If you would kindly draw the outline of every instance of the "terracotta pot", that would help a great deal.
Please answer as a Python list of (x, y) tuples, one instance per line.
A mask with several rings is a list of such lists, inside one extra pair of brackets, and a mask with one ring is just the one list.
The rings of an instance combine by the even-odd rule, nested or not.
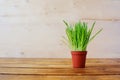
[(85, 68), (86, 59), (87, 51), (71, 51), (72, 58), (73, 68)]

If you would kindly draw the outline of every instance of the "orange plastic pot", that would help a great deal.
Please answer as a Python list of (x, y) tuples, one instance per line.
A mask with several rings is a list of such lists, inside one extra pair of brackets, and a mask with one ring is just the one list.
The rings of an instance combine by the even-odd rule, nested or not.
[(85, 68), (86, 59), (87, 51), (71, 51), (72, 58), (73, 68)]

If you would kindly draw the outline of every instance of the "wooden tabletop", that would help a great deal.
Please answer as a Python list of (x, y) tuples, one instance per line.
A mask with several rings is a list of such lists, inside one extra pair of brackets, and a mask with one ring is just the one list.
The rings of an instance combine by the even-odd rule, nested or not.
[(120, 58), (114, 59), (87, 59), (86, 68), (80, 68), (76, 69), (72, 68), (72, 66), (71, 59), (55, 59), (51, 58), (47, 59), (27, 58), (28, 59), (22, 58), (23, 59), (13, 58), (0, 58), (0, 80), (120, 80)]

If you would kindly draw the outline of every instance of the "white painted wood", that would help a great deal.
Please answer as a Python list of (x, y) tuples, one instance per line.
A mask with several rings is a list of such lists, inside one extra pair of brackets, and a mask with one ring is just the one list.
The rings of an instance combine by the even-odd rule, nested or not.
[(120, 0), (0, 0), (0, 57), (46, 57), (53, 58), (62, 57), (62, 58), (66, 57), (70, 57), (70, 51), (61, 41), (62, 36), (65, 35), (64, 28), (65, 30), (65, 26), (62, 21), (62, 20), (66, 20), (72, 23), (82, 19), (86, 21), (90, 24), (96, 20), (97, 20), (95, 31), (102, 27), (103, 29), (102, 33), (89, 45), (88, 50), (88, 57), (103, 58), (116, 58), (120, 57), (120, 39), (119, 35), (120, 33), (119, 29), (120, 25)]

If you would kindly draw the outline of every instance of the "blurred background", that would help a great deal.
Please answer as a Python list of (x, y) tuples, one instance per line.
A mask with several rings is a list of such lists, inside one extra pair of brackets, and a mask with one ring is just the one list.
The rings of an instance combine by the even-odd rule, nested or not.
[(65, 36), (65, 26), (63, 22), (63, 20), (65, 20), (71, 23), (72, 23), (76, 22), (80, 20), (88, 22), (89, 26), (95, 21), (96, 21), (95, 30), (96, 31), (100, 29), (101, 28), (103, 28), (103, 30), (89, 45), (87, 50), (88, 52), (87, 58), (120, 58), (120, 0), (0, 0), (0, 57), (4, 57), (29, 58), (69, 58), (71, 57), (70, 50), (66, 45), (62, 43), (62, 36)]

